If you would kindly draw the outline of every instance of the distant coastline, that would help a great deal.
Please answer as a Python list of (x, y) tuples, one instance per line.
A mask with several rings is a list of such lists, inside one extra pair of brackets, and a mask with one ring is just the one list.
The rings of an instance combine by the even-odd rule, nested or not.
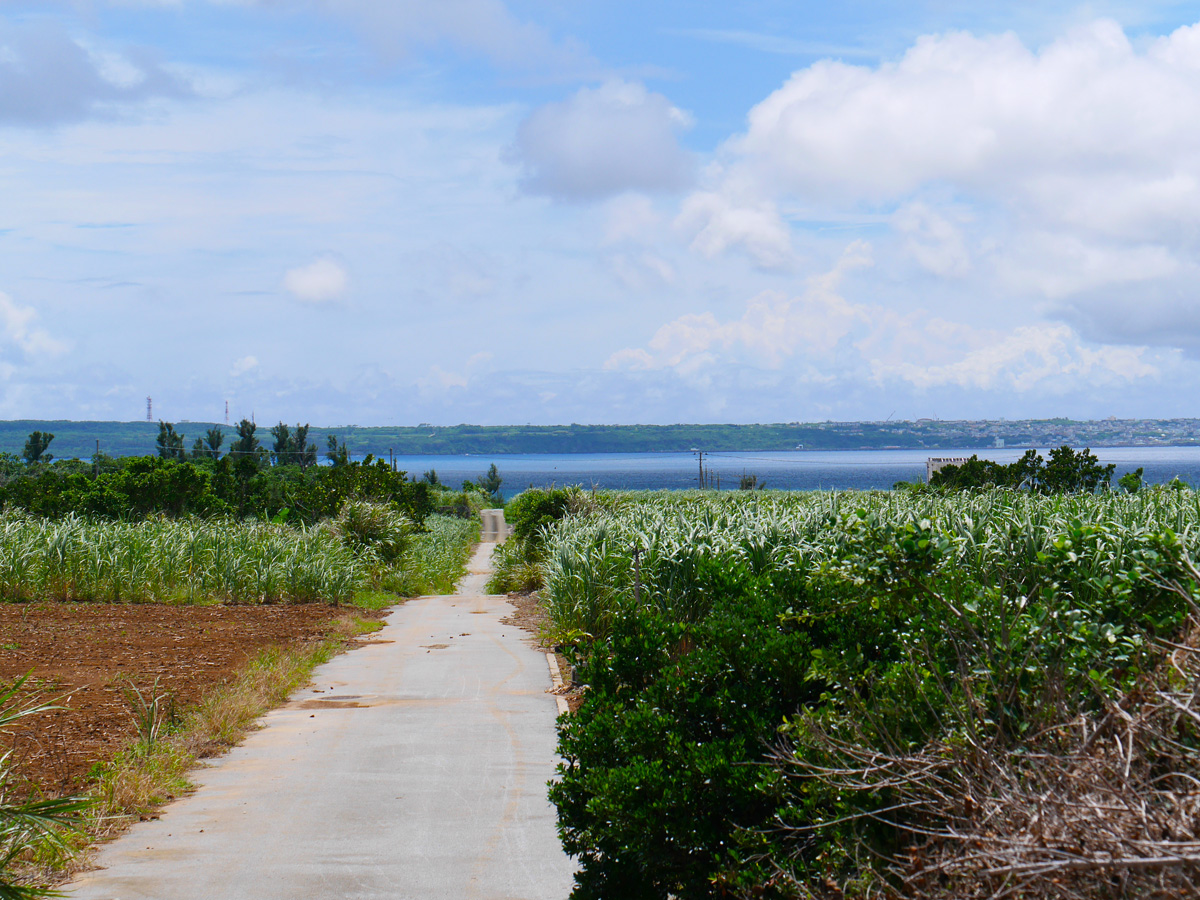
[[(1059, 418), (1022, 420), (943, 420), (691, 425), (431, 426), (324, 427), (314, 423), (309, 436), (323, 452), (328, 435), (336, 436), (353, 456), (432, 455), (544, 454), (685, 452), (694, 449), (718, 452), (753, 452), (791, 450), (940, 450), (1070, 446), (1085, 447), (1200, 446), (1200, 419), (1112, 419), (1081, 421)], [(158, 423), (51, 420), (0, 420), (0, 450), (19, 454), (29, 433), (36, 430), (53, 432), (56, 437), (49, 450), (57, 457), (91, 458), (97, 448), (111, 456), (153, 454)], [(184, 435), (187, 446), (217, 422), (175, 422), (176, 430)], [(270, 423), (259, 423), (258, 435), (264, 444), (270, 444)]]

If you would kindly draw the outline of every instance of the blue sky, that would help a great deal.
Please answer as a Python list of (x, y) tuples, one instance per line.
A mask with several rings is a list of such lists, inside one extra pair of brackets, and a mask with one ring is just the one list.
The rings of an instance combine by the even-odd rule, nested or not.
[(0, 417), (138, 419), (153, 395), (156, 416), (172, 421), (253, 417), (320, 424), (733, 422), (905, 418), (1195, 416), (1200, 358), (1200, 3), (866, 3), (520, 0), (0, 0)]

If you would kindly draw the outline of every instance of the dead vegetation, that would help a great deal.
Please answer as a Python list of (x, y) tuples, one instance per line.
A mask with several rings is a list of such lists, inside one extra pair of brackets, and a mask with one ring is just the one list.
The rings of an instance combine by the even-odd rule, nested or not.
[[(863, 870), (880, 874), (853, 887), (829, 883), (827, 895), (982, 900), (1052, 898), (1174, 898), (1200, 895), (1200, 609), (1195, 600), (1200, 571), (1188, 560), (1187, 579), (1163, 585), (1185, 599), (1192, 611), (1181, 641), (1161, 643), (1161, 662), (1130, 690), (1093, 712), (1082, 712), (1016, 742), (998, 739), (985, 723), (915, 752), (877, 752), (868, 742), (833, 735), (808, 722), (807, 755), (793, 752), (791, 743), (777, 747), (772, 764), (792, 782), (815, 779), (849, 796), (872, 797), (854, 817), (893, 836), (892, 851), (864, 862)], [(792, 846), (799, 848), (816, 832), (837, 822), (786, 830)], [(800, 895), (814, 893), (792, 882)]]

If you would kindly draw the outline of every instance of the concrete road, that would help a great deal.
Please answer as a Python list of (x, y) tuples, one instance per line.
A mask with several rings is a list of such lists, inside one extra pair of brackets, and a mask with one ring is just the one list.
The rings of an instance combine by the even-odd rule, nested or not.
[(416, 599), (399, 606), (366, 646), (341, 656), (317, 670), (313, 683), (263, 720), (264, 727), (211, 767), (196, 772), (197, 792), (168, 806), (158, 820), (140, 824), (98, 854), (100, 867), (65, 888), (74, 900), (294, 900), (348, 898), (443, 898), (458, 900), (564, 900), (571, 889), (573, 865), (560, 848), (544, 785), (554, 772), (556, 705), (545, 655), (530, 646), (523, 631), (499, 622), (511, 608), (503, 598), (482, 594), (492, 544), (481, 544), (458, 595)]

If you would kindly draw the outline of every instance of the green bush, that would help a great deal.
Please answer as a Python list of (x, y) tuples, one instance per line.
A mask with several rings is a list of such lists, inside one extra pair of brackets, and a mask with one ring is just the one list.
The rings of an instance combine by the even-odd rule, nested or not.
[[(881, 774), (872, 790), (847, 791), (845, 778), (820, 773), (880, 758), (984, 745), (1001, 755), (1015, 754), (1085, 716), (1101, 718), (1120, 698), (1134, 696), (1161, 659), (1161, 640), (1179, 639), (1188, 606), (1170, 583), (1200, 581), (1182, 567), (1189, 550), (1169, 522), (1195, 541), (1196, 500), (1184, 493), (1083, 495), (1068, 499), (1003, 492), (974, 495), (858, 496), (858, 509), (841, 509), (837, 495), (765, 500), (666, 496), (606, 500), (607, 511), (569, 520), (553, 531), (548, 560), (550, 607), (558, 633), (575, 636), (579, 680), (588, 685), (579, 713), (560, 722), (561, 778), (551, 789), (565, 846), (581, 863), (574, 899), (824, 895), (828, 880), (871, 893), (891, 877), (879, 861), (901, 856), (904, 822), (919, 830), (918, 815), (889, 807), (896, 799)], [(806, 778), (772, 762), (774, 747), (807, 763)], [(635, 599), (633, 548), (641, 546), (640, 601)]]
[(712, 612), (696, 626), (681, 623), (652, 608), (631, 609), (614, 622), (611, 638), (591, 644), (578, 660), (577, 677), (589, 686), (578, 713), (560, 720), (560, 777), (549, 793), (558, 810), (564, 848), (580, 861), (574, 900), (620, 897), (632, 900), (720, 896), (713, 880), (735, 870), (747, 878), (770, 839), (759, 830), (769, 828), (777, 805), (777, 788), (764, 768), (748, 764), (760, 759), (784, 716), (819, 697), (822, 684), (807, 677), (813, 637), (782, 616), (799, 599), (791, 585), (775, 585), (726, 556), (703, 563), (715, 592)]
[(523, 548), (533, 553), (541, 546), (545, 528), (563, 518), (569, 511), (581, 493), (578, 488), (546, 489), (531, 488), (514, 497), (505, 507), (505, 518), (507, 523), (513, 526), (512, 538)]
[(348, 499), (394, 504), (419, 529), (433, 508), (433, 487), (426, 483), (408, 481), (404, 472), (395, 472), (385, 461), (370, 459), (339, 466), (263, 466), (257, 457), (239, 457), (236, 462), (229, 456), (219, 459), (173, 460), (154, 457), (131, 457), (105, 462), (96, 475), (92, 466), (72, 459), (26, 466), (0, 484), (0, 506), (57, 519), (70, 514), (137, 521), (153, 515), (254, 518), (271, 519), (282, 516), (307, 525), (336, 516)]
[(369, 552), (385, 563), (391, 563), (398, 559), (407, 547), (412, 527), (407, 517), (391, 504), (355, 499), (346, 501), (336, 517), (329, 521), (328, 528), (346, 544), (359, 553)]

